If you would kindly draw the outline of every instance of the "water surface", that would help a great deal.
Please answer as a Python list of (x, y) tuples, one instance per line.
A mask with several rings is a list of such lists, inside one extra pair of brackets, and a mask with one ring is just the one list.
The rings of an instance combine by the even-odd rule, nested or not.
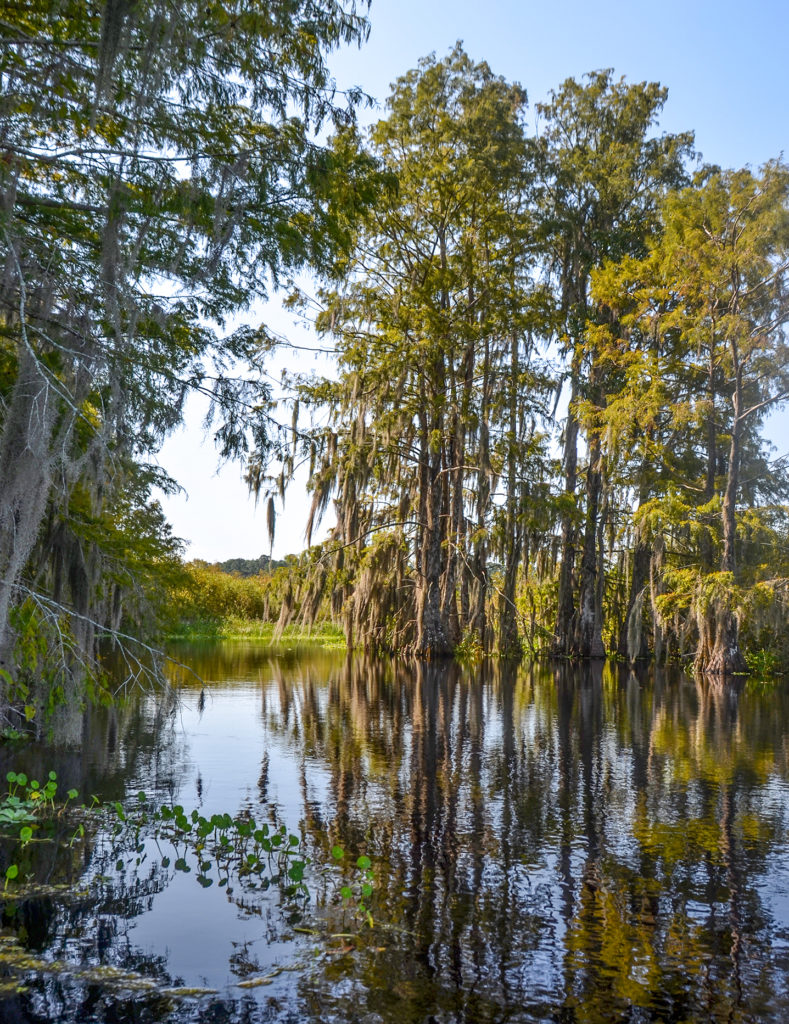
[[(206, 686), (180, 673), (177, 701), (141, 696), (122, 709), (95, 711), (84, 718), (80, 747), (2, 748), (0, 769), (57, 770), (62, 786), (131, 804), (142, 789), (148, 801), (177, 803), (206, 815), (228, 811), (288, 825), (311, 857), (308, 900), (281, 887), (201, 886), (148, 838), (121, 854), (106, 831), (74, 845), (30, 844), (24, 870), (39, 883), (70, 883), (72, 888), (18, 899), (5, 892), (3, 930), (35, 958), (18, 993), (18, 963), (0, 1002), (0, 1020), (16, 1021), (435, 1022), (764, 1022), (789, 1020), (788, 692), (751, 683), (711, 687), (678, 675), (629, 673), (613, 666), (574, 669), (496, 664), (470, 669), (297, 651), (275, 656), (265, 645), (235, 644), (179, 649)], [(373, 860), (372, 929), (339, 888), (353, 879), (345, 867), (363, 853)], [(156, 990), (138, 990), (82, 970), (103, 965), (156, 981)], [(175, 998), (162, 991), (178, 985), (214, 989), (216, 994)], [(342, 865), (331, 857), (336, 844), (347, 851)]]

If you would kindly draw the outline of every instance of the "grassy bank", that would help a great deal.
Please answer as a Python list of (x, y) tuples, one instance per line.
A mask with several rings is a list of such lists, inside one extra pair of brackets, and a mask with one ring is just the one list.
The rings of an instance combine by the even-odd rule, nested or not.
[(251, 640), (265, 642), (281, 646), (317, 646), (328, 649), (345, 649), (346, 642), (343, 630), (329, 623), (318, 624), (310, 629), (297, 625), (288, 626), (275, 640), (275, 625), (271, 622), (230, 616), (222, 619), (205, 619), (180, 623), (166, 634), (165, 639), (169, 641), (222, 640)]
[(197, 562), (186, 563), (177, 586), (173, 587), (169, 595), (169, 620), (164, 630), (164, 638), (169, 641), (225, 640), (251, 640), (283, 646), (318, 646), (322, 648), (345, 649), (346, 643), (342, 630), (328, 621), (328, 608), (321, 608), (319, 616), (323, 621), (309, 628), (294, 622), (275, 638), (275, 624), (282, 614), (283, 602), (287, 602), (289, 617), (297, 621), (301, 609), (298, 599), (293, 596), (299, 591), (300, 571), (294, 558), (267, 571), (249, 576), (225, 572), (220, 566)]

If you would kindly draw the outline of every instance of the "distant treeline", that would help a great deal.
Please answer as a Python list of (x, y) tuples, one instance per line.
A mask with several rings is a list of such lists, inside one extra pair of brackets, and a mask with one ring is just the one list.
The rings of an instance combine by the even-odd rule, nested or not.
[(286, 561), (272, 559), (264, 554), (255, 559), (234, 558), (221, 562), (211, 563), (212, 567), (225, 573), (236, 574), (242, 577), (249, 577), (268, 572), (286, 565)]
[[(316, 602), (308, 596), (315, 590), (308, 583), (314, 565), (309, 552), (300, 557), (290, 556), (284, 561), (271, 561), (265, 556), (255, 560), (237, 559), (211, 564), (197, 560), (185, 564), (170, 586), (164, 628), (169, 637), (256, 636), (275, 640), (284, 635), (292, 636), (319, 635), (334, 642), (343, 635), (341, 623), (332, 623), (329, 596), (321, 594)], [(265, 567), (255, 574), (241, 574), (237, 568), (239, 563), (247, 568), (262, 563)]]

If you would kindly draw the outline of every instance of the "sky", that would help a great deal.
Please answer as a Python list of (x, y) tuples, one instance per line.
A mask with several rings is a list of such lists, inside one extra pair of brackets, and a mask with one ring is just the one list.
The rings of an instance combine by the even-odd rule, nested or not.
[[(339, 88), (357, 85), (377, 99), (377, 106), (360, 114), (368, 122), (382, 116), (390, 84), (433, 51), (440, 59), (460, 39), (472, 59), (487, 61), (493, 72), (525, 87), (532, 108), (528, 122), (534, 127), (533, 107), (569, 77), (578, 78), (588, 71), (610, 68), (631, 82), (658, 81), (670, 90), (659, 128), (666, 132), (696, 131), (696, 147), (706, 162), (729, 166), (759, 166), (770, 158), (789, 155), (789, 105), (787, 99), (789, 4), (786, 0), (753, 0), (746, 4), (723, 0), (664, 0), (660, 3), (584, 0), (372, 0), (370, 40), (363, 46), (336, 52), (329, 58)], [(185, 426), (166, 441), (158, 460), (185, 489), (181, 495), (161, 501), (176, 534), (188, 542), (186, 557), (216, 561), (268, 553), (264, 508), (255, 508), (237, 463), (220, 467), (211, 439), (204, 436), (200, 404), (195, 401), (187, 408)], [(273, 556), (302, 551), (309, 500), (303, 481), (297, 480), (278, 512)], [(274, 300), (249, 311), (251, 323), (265, 322), (302, 345), (311, 341)], [(774, 414), (767, 431), (782, 452), (789, 450), (789, 409)], [(285, 356), (270, 368), (275, 378), (288, 360)], [(311, 357), (301, 355), (299, 366), (311, 368)]]

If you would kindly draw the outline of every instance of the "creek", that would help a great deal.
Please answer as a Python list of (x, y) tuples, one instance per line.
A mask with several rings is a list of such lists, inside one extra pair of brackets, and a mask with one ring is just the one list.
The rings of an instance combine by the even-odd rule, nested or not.
[[(53, 769), (60, 788), (146, 811), (135, 830), (99, 813), (79, 835), (72, 820), (5, 857), (20, 857), (20, 875), (4, 889), (0, 943), (0, 1022), (165, 1022), (401, 1024), (768, 1022), (789, 1020), (789, 688), (752, 681), (713, 685), (651, 668), (635, 674), (615, 665), (434, 665), (238, 643), (178, 647), (177, 657), (199, 675), (175, 671), (171, 695), (132, 695), (123, 706), (84, 713), (80, 743), (1, 744), (0, 769), (44, 777)], [(223, 814), (283, 836), (306, 865), (298, 885), (285, 872), (238, 870), (155, 832), (145, 814), (175, 805), (204, 822)]]

